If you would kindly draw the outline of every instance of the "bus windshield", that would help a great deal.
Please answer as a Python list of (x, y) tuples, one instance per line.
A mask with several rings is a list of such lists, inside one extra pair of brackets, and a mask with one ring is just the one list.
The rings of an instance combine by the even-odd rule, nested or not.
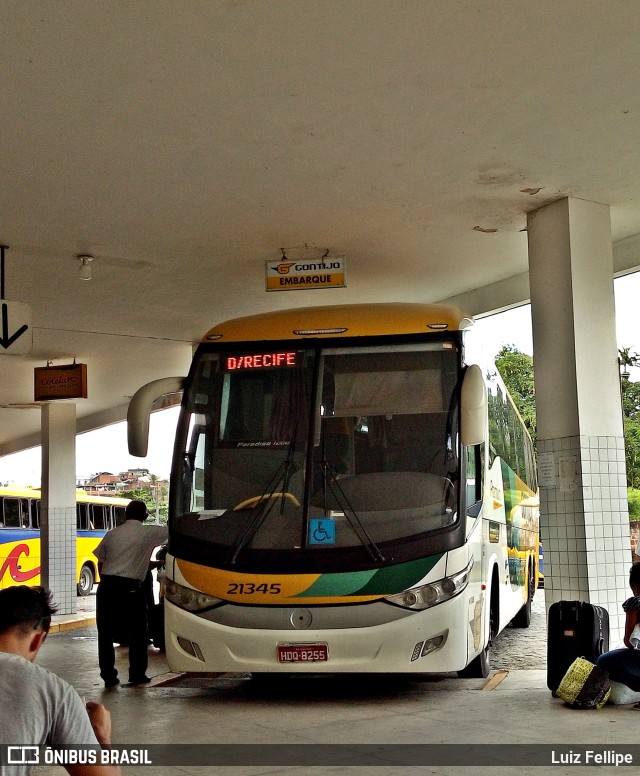
[(458, 517), (459, 463), (457, 436), (457, 389), (460, 355), (452, 340), (442, 342), (322, 348), (302, 343), (275, 352), (261, 347), (219, 351), (212, 345), (199, 350), (185, 395), (180, 425), (172, 523), (173, 533), (215, 547), (216, 560), (233, 566), (257, 551), (320, 553), (328, 549), (357, 548), (381, 565), (392, 555), (411, 558), (410, 539), (449, 529)]

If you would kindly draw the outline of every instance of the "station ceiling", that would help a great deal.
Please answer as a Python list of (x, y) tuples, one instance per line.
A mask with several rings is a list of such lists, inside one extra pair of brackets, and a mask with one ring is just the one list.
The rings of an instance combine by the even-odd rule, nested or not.
[[(640, 5), (624, 0), (537, 0), (528, 4), (501, 0), (109, 0), (100, 3), (0, 0), (0, 198), (0, 240), (5, 246), (4, 299), (27, 304), (32, 310), (33, 351), (27, 355), (0, 354), (0, 455), (39, 444), (40, 412), (33, 400), (33, 367), (77, 361), (88, 364), (89, 398), (77, 402), (78, 429), (85, 430), (124, 418), (129, 396), (147, 380), (186, 372), (193, 345), (215, 323), (238, 315), (293, 306), (372, 301), (438, 301), (453, 298), (478, 314), (528, 299), (526, 213), (567, 195), (611, 205), (615, 268), (621, 272), (640, 266)], [(265, 262), (284, 255), (295, 260), (344, 255), (348, 274), (346, 288), (273, 292), (265, 291)], [(93, 255), (91, 281), (79, 280), (79, 254)]]

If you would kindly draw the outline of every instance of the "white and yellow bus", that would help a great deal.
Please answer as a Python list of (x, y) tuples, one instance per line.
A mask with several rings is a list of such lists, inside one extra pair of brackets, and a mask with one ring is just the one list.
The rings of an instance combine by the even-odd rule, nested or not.
[[(41, 494), (39, 490), (30, 488), (0, 487), (0, 588), (21, 584), (39, 585), (41, 564), (40, 543), (40, 510)], [(92, 592), (93, 585), (99, 580), (96, 557), (92, 553), (107, 530), (124, 521), (125, 508), (130, 500), (114, 497), (93, 496), (78, 490), (76, 495), (77, 513), (76, 568), (78, 595), (85, 596)]]
[[(506, 625), (529, 626), (538, 570), (538, 502), (534, 454), (530, 438), (493, 365), (468, 362), (464, 334), (473, 322), (456, 307), (401, 303), (307, 308), (256, 315), (226, 322), (208, 331), (195, 355), (184, 389), (172, 471), (165, 599), (167, 658), (173, 671), (277, 673), (332, 672), (458, 672), (462, 676), (487, 676), (491, 641)], [(129, 408), (130, 450), (143, 455), (152, 400), (181, 386), (178, 377), (140, 388)]]

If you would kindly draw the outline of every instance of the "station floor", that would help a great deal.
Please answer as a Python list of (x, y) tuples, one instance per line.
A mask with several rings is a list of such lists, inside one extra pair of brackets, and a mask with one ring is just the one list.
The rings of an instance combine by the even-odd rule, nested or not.
[[(260, 684), (246, 674), (184, 676), (170, 673), (163, 653), (150, 650), (149, 675), (153, 677), (151, 684), (136, 688), (123, 686), (105, 691), (98, 673), (94, 612), (95, 596), (80, 599), (78, 616), (57, 618), (37, 661), (70, 681), (84, 698), (103, 701), (112, 713), (114, 745), (141, 747), (162, 744), (176, 745), (210, 745), (193, 765), (189, 756), (177, 761), (124, 766), (124, 774), (226, 774), (254, 776), (261, 774), (368, 774), (420, 774), (495, 773), (495, 767), (517, 769), (519, 773), (540, 773), (544, 766), (558, 774), (592, 772), (593, 759), (586, 765), (587, 752), (605, 752), (599, 768), (615, 772), (615, 757), (631, 755), (633, 765), (640, 764), (638, 737), (640, 711), (630, 706), (608, 705), (596, 711), (575, 711), (548, 692), (545, 669), (495, 669), (488, 679), (460, 679), (453, 675), (333, 676), (295, 677), (272, 684)], [(38, 766), (34, 772), (42, 776), (65, 773), (60, 766)], [(127, 677), (127, 650), (116, 649), (121, 676)], [(518, 634), (523, 652), (531, 635), (525, 629)]]

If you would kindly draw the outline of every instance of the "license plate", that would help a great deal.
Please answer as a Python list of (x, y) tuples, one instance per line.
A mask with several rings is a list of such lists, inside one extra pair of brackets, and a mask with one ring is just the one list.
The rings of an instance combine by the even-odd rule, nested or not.
[(328, 647), (326, 643), (309, 643), (307, 644), (277, 644), (277, 651), (278, 661), (282, 663), (319, 662), (328, 660)]

